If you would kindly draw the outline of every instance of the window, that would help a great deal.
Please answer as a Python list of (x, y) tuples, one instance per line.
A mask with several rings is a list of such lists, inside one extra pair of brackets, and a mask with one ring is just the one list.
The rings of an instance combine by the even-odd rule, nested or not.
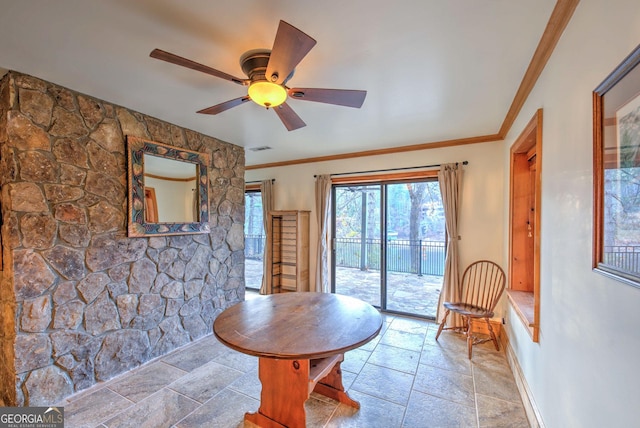
[(263, 211), (261, 194), (260, 190), (247, 190), (245, 193), (245, 222), (244, 226), (245, 240), (245, 280), (246, 288), (252, 290), (260, 290), (263, 273), (263, 261), (265, 238), (263, 219)]
[(616, 68), (594, 92), (594, 243), (593, 266), (596, 271), (636, 286), (640, 288), (640, 65), (640, 46)]

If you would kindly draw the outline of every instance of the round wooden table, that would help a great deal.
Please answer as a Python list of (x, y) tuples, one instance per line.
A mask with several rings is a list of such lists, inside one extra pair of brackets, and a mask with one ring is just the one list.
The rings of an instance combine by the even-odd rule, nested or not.
[(295, 292), (262, 296), (242, 302), (225, 310), (215, 321), (213, 326), (214, 334), (224, 344), (240, 352), (259, 357), (259, 377), (262, 384), (261, 401), (258, 412), (245, 414), (245, 419), (263, 427), (305, 427), (306, 419), (304, 403), (313, 391), (359, 409), (359, 403), (349, 397), (343, 386), (340, 366), (344, 352), (358, 347), (373, 339), (381, 331), (382, 319), (377, 310), (367, 303), (351, 297), (325, 293)]

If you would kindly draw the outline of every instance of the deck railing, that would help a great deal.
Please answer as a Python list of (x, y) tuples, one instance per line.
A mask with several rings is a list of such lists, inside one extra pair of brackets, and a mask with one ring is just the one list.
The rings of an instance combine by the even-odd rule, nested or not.
[[(387, 272), (412, 273), (420, 275), (429, 275), (442, 276), (446, 249), (444, 241), (413, 240), (389, 240), (387, 244)], [(336, 243), (336, 267), (357, 268), (363, 270), (380, 270), (380, 255), (381, 241), (377, 239), (366, 239), (364, 243), (358, 238), (337, 238)], [(262, 261), (265, 242), (265, 235), (245, 235), (245, 258)]]
[(636, 273), (640, 273), (640, 246), (604, 246), (603, 259), (604, 263), (628, 272)]
[[(443, 272), (446, 247), (444, 241), (410, 240), (390, 240), (386, 242), (387, 254), (387, 272), (411, 273), (421, 275), (429, 275), (442, 276)], [(360, 238), (336, 238), (336, 266), (356, 268), (363, 270), (380, 270), (380, 258), (381, 240), (377, 239), (366, 239), (364, 243)]]

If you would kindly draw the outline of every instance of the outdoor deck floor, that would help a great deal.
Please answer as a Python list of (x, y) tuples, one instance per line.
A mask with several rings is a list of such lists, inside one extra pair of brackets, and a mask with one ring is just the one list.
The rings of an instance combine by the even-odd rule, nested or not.
[[(400, 273), (387, 273), (387, 301), (386, 310), (427, 317), (435, 317), (436, 309), (442, 282), (442, 276), (435, 276)], [(356, 268), (347, 268), (339, 267), (336, 271), (336, 293), (356, 297), (377, 307), (381, 307), (380, 298), (380, 271), (362, 271)], [(247, 287), (259, 289), (262, 276), (262, 260), (245, 259), (245, 283)]]

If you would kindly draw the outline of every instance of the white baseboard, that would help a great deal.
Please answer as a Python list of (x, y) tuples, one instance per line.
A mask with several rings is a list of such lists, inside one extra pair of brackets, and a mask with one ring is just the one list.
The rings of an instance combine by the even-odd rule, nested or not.
[(542, 418), (531, 391), (525, 378), (514, 351), (510, 344), (506, 329), (502, 329), (502, 333), (500, 337), (508, 362), (514, 376), (517, 387), (522, 400), (526, 415), (532, 428), (545, 428)]

